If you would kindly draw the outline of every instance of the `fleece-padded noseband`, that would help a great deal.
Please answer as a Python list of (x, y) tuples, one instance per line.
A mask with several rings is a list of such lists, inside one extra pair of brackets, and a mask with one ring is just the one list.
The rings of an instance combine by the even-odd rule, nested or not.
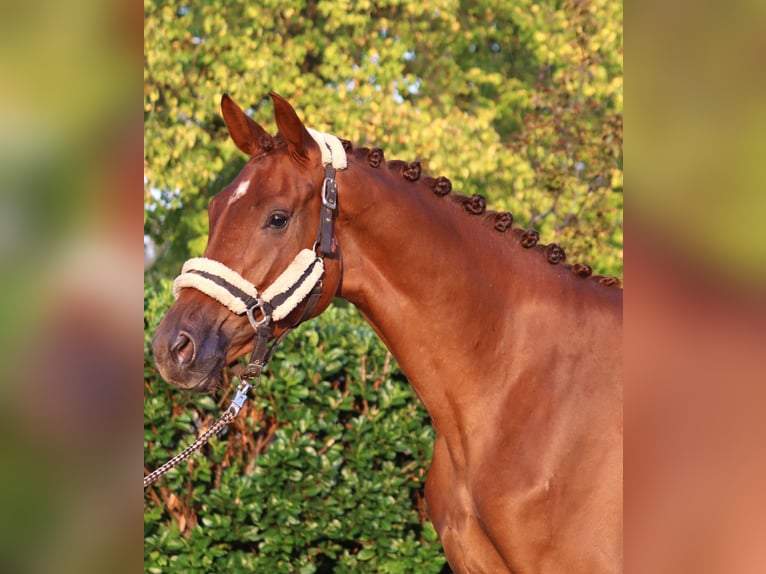
[(202, 257), (188, 260), (182, 268), (182, 274), (175, 279), (173, 286), (173, 293), (177, 298), (182, 288), (195, 288), (211, 297), (238, 315), (244, 315), (249, 308), (266, 306), (272, 319), (281, 320), (291, 313), (308, 295), (323, 275), (324, 267), (322, 260), (310, 249), (303, 249), (269, 287), (260, 294), (254, 285), (235, 271), (220, 262)]

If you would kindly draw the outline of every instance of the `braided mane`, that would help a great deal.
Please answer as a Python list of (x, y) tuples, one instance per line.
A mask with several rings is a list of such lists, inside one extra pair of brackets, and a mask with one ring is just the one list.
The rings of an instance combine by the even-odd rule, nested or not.
[(469, 215), (480, 215), (490, 221), (497, 232), (504, 233), (510, 231), (525, 249), (534, 249), (543, 253), (549, 263), (553, 265), (561, 264), (579, 277), (592, 279), (605, 286), (612, 287), (621, 287), (619, 278), (593, 274), (592, 266), (582, 263), (566, 264), (566, 254), (563, 248), (556, 243), (540, 244), (538, 231), (528, 230), (513, 226), (514, 219), (512, 213), (487, 210), (485, 197), (478, 194), (467, 196), (452, 192), (452, 182), (444, 176), (434, 177), (426, 176), (421, 178), (421, 162), (407, 162), (399, 160), (386, 161), (383, 152), (380, 148), (354, 147), (350, 141), (341, 139), (344, 148), (347, 153), (352, 153), (357, 160), (366, 162), (375, 169), (385, 164), (390, 170), (400, 173), (408, 182), (420, 180), (438, 197), (444, 197), (461, 205)]

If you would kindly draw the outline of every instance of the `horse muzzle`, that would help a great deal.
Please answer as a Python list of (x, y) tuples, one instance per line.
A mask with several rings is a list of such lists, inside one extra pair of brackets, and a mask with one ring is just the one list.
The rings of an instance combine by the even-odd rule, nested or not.
[(220, 331), (192, 325), (190, 321), (175, 321), (173, 313), (168, 313), (156, 330), (152, 342), (152, 348), (156, 365), (164, 379), (170, 384), (180, 389), (204, 392), (213, 389), (220, 381), (229, 343), (228, 337)]

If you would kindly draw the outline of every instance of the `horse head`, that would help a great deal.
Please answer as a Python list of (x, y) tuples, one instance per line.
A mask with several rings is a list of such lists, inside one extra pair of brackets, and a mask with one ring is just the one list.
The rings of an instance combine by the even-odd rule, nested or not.
[[(322, 150), (286, 100), (272, 93), (278, 134), (273, 137), (243, 112), (227, 94), (223, 96), (221, 105), (224, 120), (234, 144), (250, 158), (235, 179), (211, 200), (208, 208), (209, 236), (203, 258), (189, 260), (173, 286), (177, 298), (156, 330), (152, 343), (156, 363), (164, 379), (178, 388), (200, 391), (210, 390), (220, 382), (223, 368), (248, 352), (253, 347), (253, 325), (268, 320), (272, 337), (277, 337), (301, 321), (321, 313), (331, 302), (340, 282), (340, 267), (337, 253), (316, 254), (325, 175)], [(307, 310), (308, 290), (316, 295), (311, 308)]]

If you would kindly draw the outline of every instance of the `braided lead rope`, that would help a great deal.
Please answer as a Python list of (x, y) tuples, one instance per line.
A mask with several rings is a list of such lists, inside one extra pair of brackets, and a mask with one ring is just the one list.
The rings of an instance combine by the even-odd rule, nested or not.
[(230, 423), (237, 416), (243, 405), (247, 397), (247, 393), (253, 386), (243, 380), (238, 387), (234, 398), (222, 416), (218, 419), (200, 436), (180, 453), (152, 472), (144, 476), (143, 483), (144, 488), (156, 481), (170, 470), (188, 458), (208, 442), (216, 434)]

